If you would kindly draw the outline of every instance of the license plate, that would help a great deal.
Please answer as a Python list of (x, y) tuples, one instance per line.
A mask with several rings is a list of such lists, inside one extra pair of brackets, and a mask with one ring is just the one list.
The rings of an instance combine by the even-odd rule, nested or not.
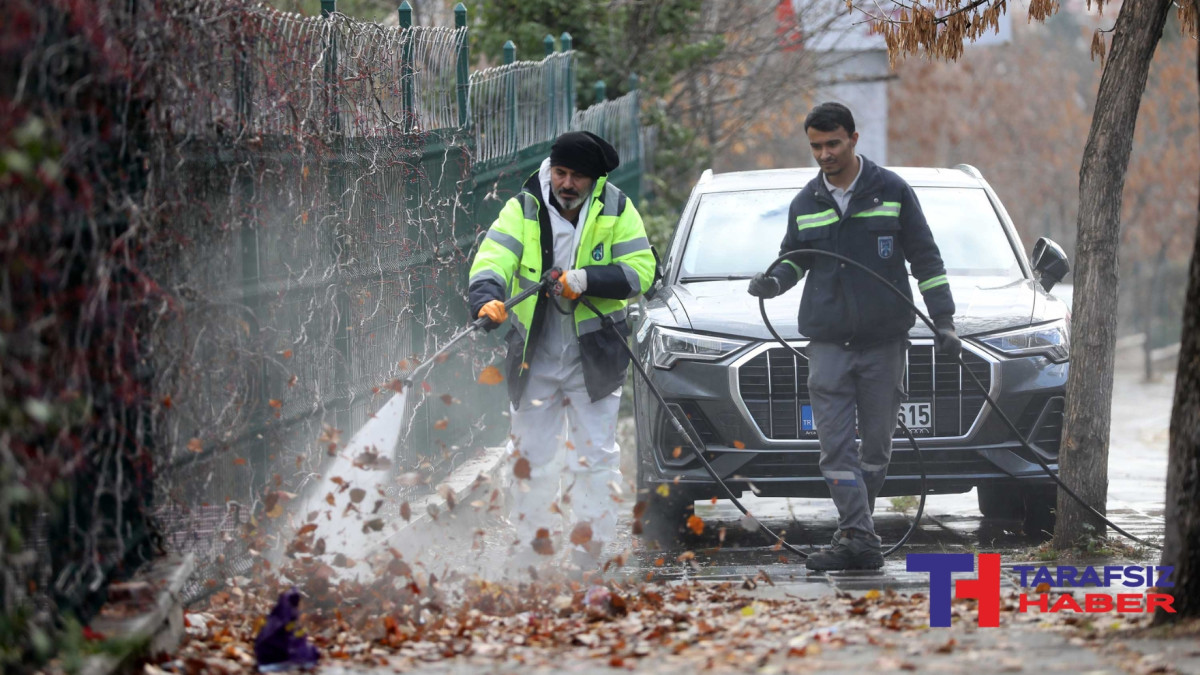
[(804, 431), (815, 431), (816, 428), (811, 405), (801, 405), (801, 429)]
[(898, 419), (915, 433), (919, 431), (927, 432), (933, 427), (932, 406), (931, 402), (907, 402), (901, 404), (898, 414)]

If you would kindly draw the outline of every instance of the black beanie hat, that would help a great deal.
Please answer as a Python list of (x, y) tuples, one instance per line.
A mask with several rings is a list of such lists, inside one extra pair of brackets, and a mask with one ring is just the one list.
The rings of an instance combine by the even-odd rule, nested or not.
[(593, 133), (585, 131), (572, 131), (560, 135), (553, 143), (550, 154), (550, 166), (563, 166), (594, 179), (607, 174), (618, 167), (620, 162), (617, 151), (606, 141)]

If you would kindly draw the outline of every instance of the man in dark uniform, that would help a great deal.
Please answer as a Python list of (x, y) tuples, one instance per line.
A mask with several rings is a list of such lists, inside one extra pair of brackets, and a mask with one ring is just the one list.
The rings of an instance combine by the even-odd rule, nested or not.
[[(808, 273), (799, 309), (799, 330), (810, 339), (808, 388), (821, 447), (820, 467), (840, 516), (832, 548), (809, 557), (806, 564), (812, 570), (877, 569), (883, 566), (880, 540), (873, 529), (873, 505), (886, 477), (899, 407), (906, 394), (903, 389), (907, 335), (915, 320), (914, 313), (870, 275), (839, 260), (822, 256), (794, 255), (750, 281), (748, 292), (756, 297), (771, 298), (787, 291)], [(850, 109), (830, 101), (816, 106), (805, 119), (805, 130), (821, 173), (806, 185), (792, 201), (780, 254), (809, 248), (837, 253), (866, 265), (911, 297), (906, 259), (937, 328), (937, 348), (941, 354), (957, 359), (962, 348), (953, 325), (954, 304), (941, 256), (913, 190), (901, 177), (855, 153), (858, 136)]]

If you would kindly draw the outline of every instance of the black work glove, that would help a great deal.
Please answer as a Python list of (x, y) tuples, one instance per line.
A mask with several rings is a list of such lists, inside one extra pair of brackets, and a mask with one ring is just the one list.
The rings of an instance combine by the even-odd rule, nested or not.
[(956, 360), (961, 356), (962, 346), (961, 339), (957, 336), (952, 318), (946, 317), (942, 317), (934, 320), (936, 328), (935, 342), (938, 353)]
[(778, 296), (782, 291), (780, 283), (778, 279), (764, 273), (757, 273), (750, 281), (748, 288), (748, 293), (753, 296), (766, 299), (772, 298)]

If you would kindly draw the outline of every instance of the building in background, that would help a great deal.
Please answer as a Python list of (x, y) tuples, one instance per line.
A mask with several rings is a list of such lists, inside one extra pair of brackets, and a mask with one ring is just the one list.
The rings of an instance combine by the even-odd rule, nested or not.
[[(845, 104), (854, 112), (857, 129), (860, 133), (858, 152), (880, 165), (888, 165), (888, 81), (894, 77), (888, 62), (886, 45), (882, 36), (870, 32), (866, 15), (856, 9), (848, 12), (842, 2), (831, 2), (826, 6), (817, 6), (801, 0), (782, 0), (781, 5), (791, 2), (793, 19), (802, 31), (807, 27), (813, 34), (806, 44), (807, 49), (826, 55), (827, 75), (814, 93), (814, 101), (837, 101)], [(1006, 12), (1000, 16), (999, 31), (982, 37), (966, 47), (1006, 44), (1011, 40), (1012, 30), (1010, 16)], [(781, 22), (789, 20), (785, 9), (780, 9)], [(807, 13), (800, 14), (801, 5), (807, 7)], [(810, 155), (806, 164), (815, 165)], [(889, 2), (872, 5), (887, 7)], [(898, 14), (899, 6), (892, 4)]]

